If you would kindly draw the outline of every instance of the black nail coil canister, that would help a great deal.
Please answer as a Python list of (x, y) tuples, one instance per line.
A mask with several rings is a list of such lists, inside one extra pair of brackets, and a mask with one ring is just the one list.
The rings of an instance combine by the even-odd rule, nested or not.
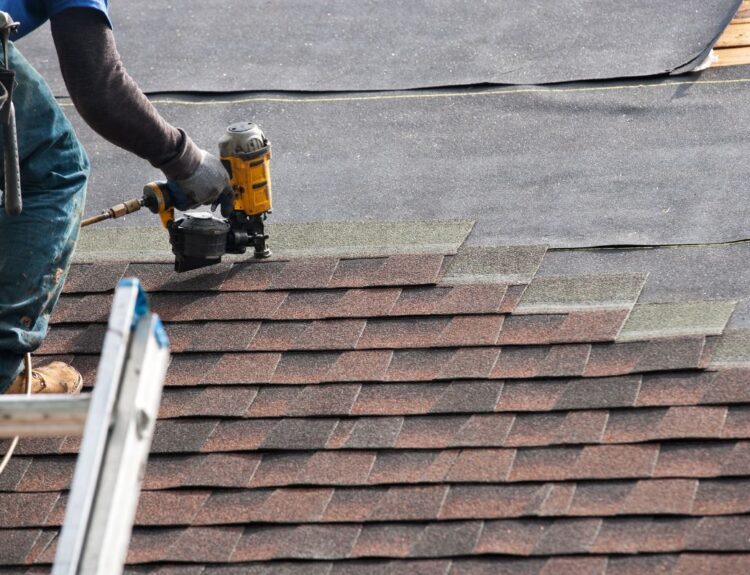
[(227, 248), (227, 236), (231, 226), (225, 219), (216, 217), (206, 212), (192, 212), (173, 222), (169, 226), (170, 242), (172, 246), (172, 251), (176, 257), (175, 262), (175, 271), (182, 272), (219, 263)]

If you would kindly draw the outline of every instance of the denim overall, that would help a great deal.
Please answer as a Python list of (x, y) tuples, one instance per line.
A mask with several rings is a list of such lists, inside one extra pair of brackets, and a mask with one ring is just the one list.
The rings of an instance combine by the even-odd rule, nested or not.
[(61, 292), (69, 267), (77, 238), (84, 206), (89, 168), (88, 158), (46, 82), (11, 43), (9, 50), (10, 67), (16, 72), (17, 86), (12, 97), (16, 111), (23, 206), (23, 213), (18, 216), (9, 216), (0, 207), (0, 393), (4, 392), (21, 371), (24, 353), (35, 351), (41, 344), (47, 332), (49, 318)]

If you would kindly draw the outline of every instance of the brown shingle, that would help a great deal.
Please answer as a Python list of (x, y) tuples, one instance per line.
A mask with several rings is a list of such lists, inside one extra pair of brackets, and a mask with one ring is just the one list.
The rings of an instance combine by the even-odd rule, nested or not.
[(208, 384), (229, 384), (233, 383), (242, 384), (269, 383), (282, 357), (280, 353), (239, 353), (237, 354), (224, 354), (216, 359), (211, 369), (206, 372), (202, 382)]
[(514, 466), (517, 455), (516, 450), (508, 449), (464, 449), (452, 465), (446, 479), (451, 482), (469, 481), (474, 482), (502, 482), (507, 480), (512, 466)]
[(614, 340), (628, 314), (627, 310), (577, 311), (565, 314), (521, 315), (509, 317), (503, 327), (498, 343), (504, 345), (513, 344), (522, 345), (537, 344), (546, 345), (556, 343), (595, 342), (606, 342)]
[(447, 360), (442, 367), (436, 377), (440, 379), (451, 379), (484, 378), (489, 377), (494, 365), (496, 363), (499, 352), (497, 348), (459, 348), (450, 355), (443, 355)]
[(369, 525), (362, 529), (361, 533), (352, 552), (352, 557), (408, 557), (412, 548), (423, 532), (423, 526), (407, 524), (385, 524), (383, 525)]
[(261, 386), (252, 402), (248, 407), (244, 415), (247, 417), (259, 418), (268, 417), (281, 417), (287, 414), (289, 410), (299, 403), (297, 399), (307, 386), (282, 386)]
[(706, 392), (712, 385), (712, 381), (716, 375), (712, 373), (670, 373), (666, 374), (651, 374), (643, 376), (642, 384), (638, 393), (637, 406), (657, 406), (694, 405), (702, 403), (702, 399)]
[[(78, 293), (105, 292), (113, 290), (117, 283), (124, 275), (127, 265), (126, 263), (99, 263), (95, 264), (73, 264), (69, 270), (63, 291), (66, 293)], [(137, 277), (144, 283), (139, 274)]]
[(511, 481), (558, 480), (569, 479), (581, 455), (582, 447), (559, 447), (544, 449), (515, 449), (516, 453), (509, 476)]
[(309, 416), (349, 414), (355, 401), (360, 393), (360, 386), (354, 385), (330, 384), (321, 384), (319, 385), (305, 386), (285, 412), (290, 416)]
[[(2, 489), (14, 490), (21, 492), (32, 492), (62, 490), (67, 488), (72, 480), (75, 464), (75, 456), (62, 456), (23, 458), (14, 455), (10, 461), (7, 468), (0, 477), (0, 485)], [(14, 468), (19, 470), (19, 475), (15, 475), (16, 481), (12, 480)], [(10, 484), (4, 482), (5, 478), (11, 479)]]
[(387, 484), (435, 482), (441, 482), (446, 480), (448, 473), (454, 469), (458, 455), (458, 451), (404, 451), (379, 451), (373, 465), (368, 478), (368, 484)]
[(416, 318), (394, 319), (373, 319), (369, 320), (358, 343), (358, 347), (364, 349), (378, 348), (391, 349), (419, 347), (433, 347), (437, 342), (441, 332), (448, 326), (450, 319), (434, 317), (430, 318)]
[(450, 314), (467, 314), (500, 313), (508, 288), (501, 284), (483, 284), (475, 285), (467, 284), (444, 288), (431, 288), (436, 291), (440, 290), (444, 295), (430, 312), (437, 315)]
[(474, 551), (481, 554), (502, 554), (527, 556), (532, 554), (537, 544), (545, 532), (552, 524), (552, 520), (506, 520), (504, 521), (489, 521), (484, 523), (484, 528)]
[(362, 385), (351, 412), (354, 415), (391, 415), (424, 414), (429, 413), (433, 408), (447, 388), (448, 384), (431, 383), (427, 384), (395, 384), (386, 385)]
[(356, 348), (361, 335), (365, 327), (366, 321), (358, 319), (342, 319), (340, 320), (314, 321), (295, 342), (295, 349), (314, 350), (347, 350)]
[(421, 520), (437, 518), (445, 499), (448, 486), (442, 485), (419, 487), (390, 487), (383, 494), (369, 517), (370, 520)]
[(223, 282), (221, 288), (226, 291), (257, 291), (269, 289), (275, 278), (285, 266), (285, 262), (272, 261), (270, 262), (261, 262), (239, 263), (233, 265)]
[(273, 384), (309, 384), (322, 382), (327, 374), (335, 364), (339, 357), (337, 353), (305, 353), (290, 352), (282, 354), (271, 380)]
[(428, 524), (417, 542), (412, 548), (411, 555), (415, 557), (465, 556), (472, 553), (482, 529), (481, 522), (453, 522), (451, 523), (436, 523)]
[(252, 485), (255, 474), (263, 458), (260, 454), (249, 453), (211, 453), (179, 457), (172, 456), (166, 457), (150, 457), (145, 479), (144, 489), (165, 489), (171, 487), (244, 487)]
[(268, 289), (311, 289), (327, 287), (339, 263), (336, 258), (312, 258), (308, 259), (290, 260), (274, 274)]
[(306, 290), (288, 292), (283, 302), (276, 311), (273, 317), (278, 320), (306, 320), (319, 319), (323, 313), (332, 318), (334, 312), (340, 304), (348, 290)]
[(393, 355), (393, 351), (366, 351), (344, 352), (339, 355), (336, 361), (327, 374), (326, 379), (332, 382), (357, 381), (380, 381), (384, 380)]
[(740, 514), (750, 512), (750, 498), (748, 498), (748, 488), (750, 488), (750, 480), (744, 479), (727, 479), (718, 481), (706, 480), (700, 481), (695, 496), (695, 500), (692, 510), (693, 514), (700, 515)]
[(463, 316), (453, 317), (443, 329), (434, 345), (442, 347), (459, 347), (472, 346), (493, 345), (497, 342), (498, 336), (503, 325), (504, 316), (494, 315), (487, 315), (483, 316)]
[(591, 377), (617, 375), (633, 373), (641, 357), (647, 346), (646, 342), (634, 342), (632, 343), (604, 344), (592, 346), (591, 353), (584, 372), (584, 376)]
[(257, 388), (244, 386), (211, 386), (209, 387), (168, 389), (164, 391), (159, 411), (159, 418), (170, 418), (192, 416), (243, 416), (257, 395)]
[(258, 351), (285, 351), (296, 348), (296, 343), (306, 331), (311, 324), (310, 322), (298, 321), (291, 321), (287, 322), (263, 322), (259, 327), (256, 334), (248, 344), (247, 349)]
[(427, 381), (437, 378), (441, 371), (453, 357), (453, 351), (431, 349), (429, 350), (418, 350), (398, 351), (394, 352), (386, 376), (387, 381)]
[[(745, 367), (706, 372), (719, 339), (702, 335), (615, 343), (628, 309), (590, 309), (549, 314), (512, 315), (526, 287), (486, 284), (435, 285), (448, 267), (443, 255), (407, 255), (349, 260), (325, 258), (231, 264), (177, 275), (169, 264), (132, 264), (127, 273), (138, 273), (155, 293), (151, 305), (166, 319), (174, 348), (139, 514), (131, 548), (130, 562), (147, 563), (140, 572), (167, 575), (430, 573), (465, 575), (502, 571), (517, 575), (579, 573), (627, 575), (643, 572), (744, 571), (732, 553), (748, 550), (747, 477), (750, 467), (750, 391)], [(79, 438), (25, 440), (0, 483), (0, 506), (10, 510), (0, 531), (60, 524)], [(122, 266), (79, 266), (59, 306), (52, 332), (42, 352), (74, 363), (92, 383), (115, 275), (123, 272)], [(53, 561), (54, 530), (38, 530), (17, 561)]]
[(536, 484), (513, 484), (509, 485), (480, 485), (452, 486), (447, 496), (440, 512), (440, 519), (478, 519), (520, 517), (526, 515), (534, 515), (545, 498), (546, 493), (542, 494), (545, 489), (544, 485)]
[(658, 459), (654, 471), (654, 476), (669, 477), (689, 476), (698, 477), (710, 477), (719, 475), (722, 471), (722, 467), (729, 459), (735, 446), (734, 442), (710, 443), (698, 443), (681, 444), (683, 443), (662, 445), (659, 450)]
[(39, 529), (5, 529), (2, 534), (3, 536), (0, 540), (0, 557), (3, 560), (0, 564), (9, 565), (22, 565), (28, 562), (27, 558), (31, 555), (36, 543), (43, 536), (43, 532)]
[(384, 258), (341, 260), (338, 265), (328, 287), (334, 288), (340, 287), (405, 286), (409, 285), (436, 284), (443, 259), (442, 255), (409, 255), (397, 255)]
[(671, 438), (692, 437), (719, 437), (727, 416), (727, 407), (689, 407), (677, 406), (669, 407), (665, 416), (661, 422), (659, 431), (662, 436)]
[(135, 524), (144, 526), (151, 525), (159, 526), (196, 524), (200, 523), (200, 513), (211, 495), (211, 491), (201, 491), (186, 490), (178, 492), (160, 491), (142, 491), (135, 520)]
[(47, 524), (47, 520), (55, 507), (60, 497), (60, 493), (0, 493), (0, 508), (3, 512), (0, 516), (0, 528), (6, 529), (11, 528), (43, 527)]

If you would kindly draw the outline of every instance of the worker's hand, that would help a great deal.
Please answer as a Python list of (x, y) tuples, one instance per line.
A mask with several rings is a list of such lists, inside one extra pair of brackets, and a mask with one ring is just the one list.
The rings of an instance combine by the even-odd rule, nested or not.
[(221, 194), (231, 190), (229, 177), (227, 172), (219, 159), (206, 151), (201, 149), (202, 158), (200, 163), (194, 172), (187, 178), (169, 182), (174, 186), (178, 187), (184, 198), (175, 197), (175, 207), (181, 210), (189, 209), (214, 203)]

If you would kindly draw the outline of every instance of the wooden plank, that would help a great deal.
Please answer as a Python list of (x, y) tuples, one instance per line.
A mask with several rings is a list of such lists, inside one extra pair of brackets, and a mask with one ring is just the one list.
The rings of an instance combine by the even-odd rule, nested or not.
[(743, 1), (733, 19), (731, 23), (741, 23), (750, 22), (750, 0), (743, 0)]
[(716, 61), (712, 63), (711, 67), (719, 67), (726, 66), (750, 64), (750, 47), (740, 47), (736, 48), (727, 48), (715, 50)]
[(716, 48), (725, 48), (750, 46), (750, 22), (743, 24), (732, 24), (728, 26), (715, 45)]

